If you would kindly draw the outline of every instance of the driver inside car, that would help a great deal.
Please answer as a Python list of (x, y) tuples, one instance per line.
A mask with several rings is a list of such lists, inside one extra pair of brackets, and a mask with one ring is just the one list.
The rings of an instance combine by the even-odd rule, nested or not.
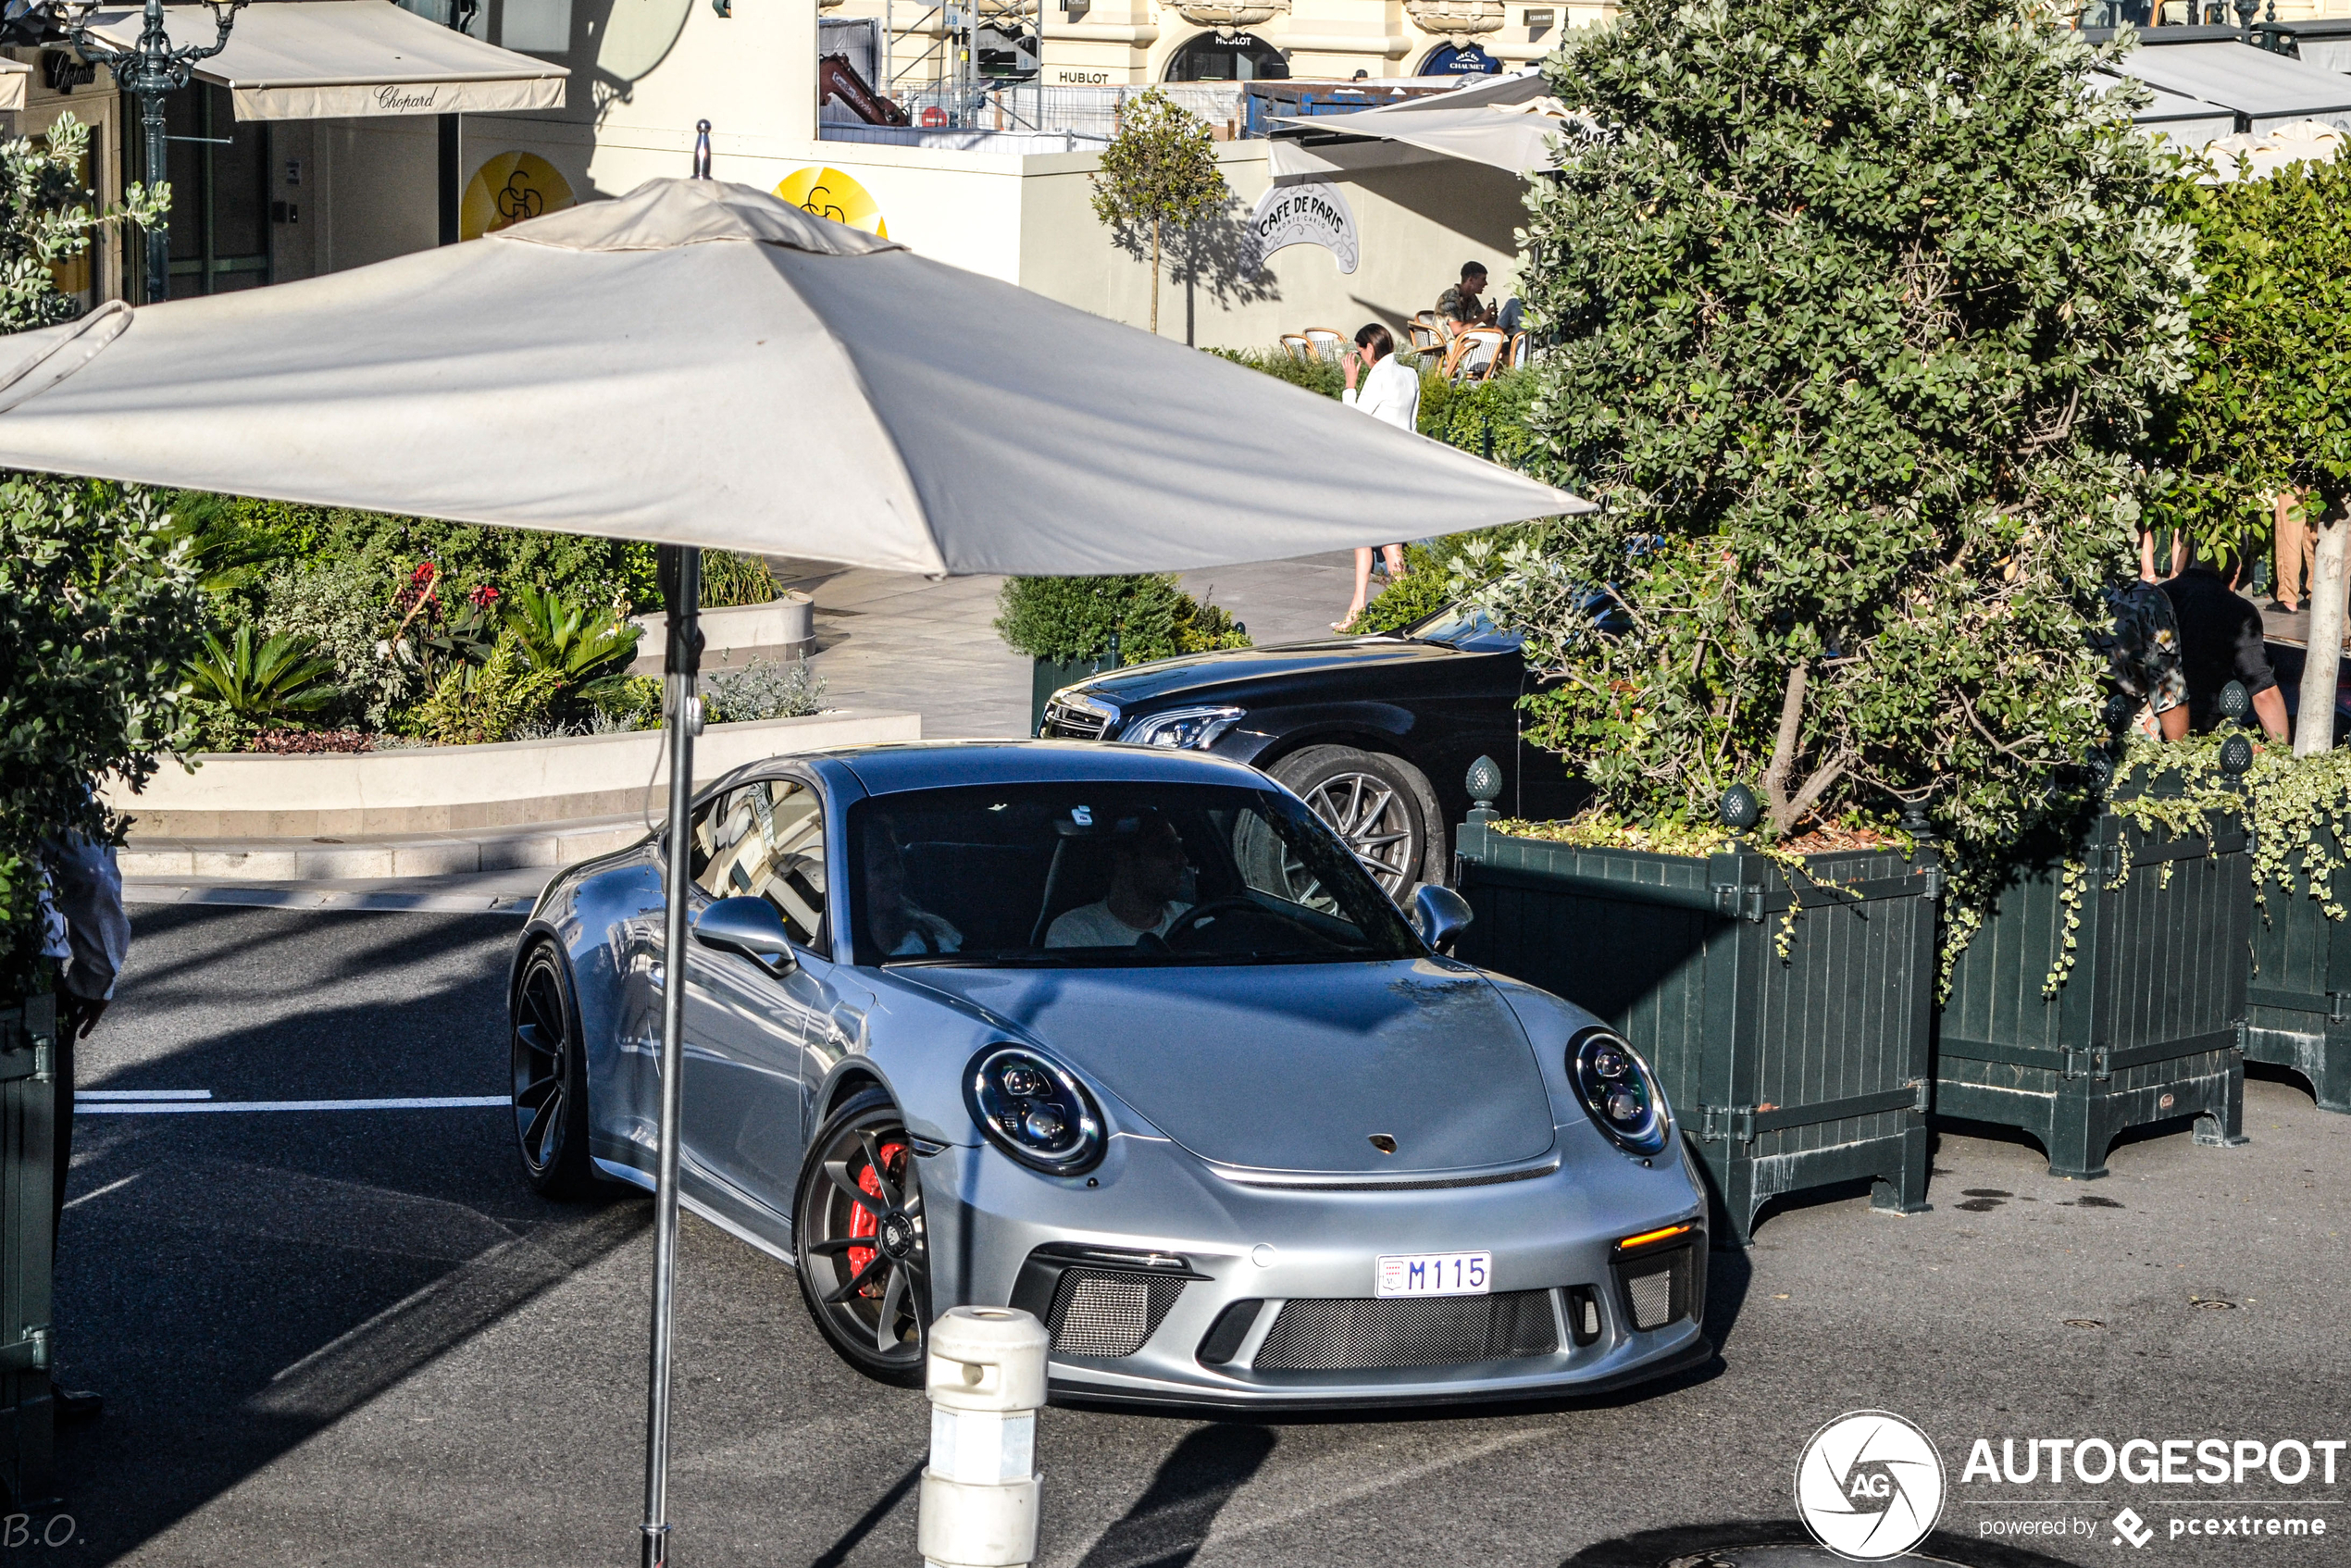
[(1179, 896), (1186, 890), (1188, 867), (1183, 839), (1172, 822), (1156, 812), (1138, 813), (1133, 831), (1115, 833), (1112, 839), (1113, 862), (1109, 890), (1104, 899), (1071, 909), (1053, 921), (1047, 933), (1046, 947), (1134, 947), (1146, 934), (1162, 937), (1193, 906)]
[(897, 956), (957, 952), (963, 937), (951, 922), (916, 905), (906, 894), (903, 855), (891, 823), (878, 819), (862, 835), (868, 935), (882, 953)]

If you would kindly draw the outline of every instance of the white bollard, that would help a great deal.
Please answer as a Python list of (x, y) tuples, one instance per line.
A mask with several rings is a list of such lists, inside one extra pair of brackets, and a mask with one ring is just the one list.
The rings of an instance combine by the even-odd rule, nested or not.
[(1034, 1315), (1008, 1308), (957, 1306), (941, 1315), (931, 1328), (926, 1386), (932, 1407), (930, 1457), (921, 1479), (917, 1544), (928, 1568), (1023, 1568), (1033, 1561), (1038, 1527), (1039, 1480), (1035, 1461), (1035, 1413), (1045, 1403), (1048, 1332)]

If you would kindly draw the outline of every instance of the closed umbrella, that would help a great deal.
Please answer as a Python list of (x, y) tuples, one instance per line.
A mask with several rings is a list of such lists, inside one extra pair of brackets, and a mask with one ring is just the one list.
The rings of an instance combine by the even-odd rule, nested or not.
[[(1267, 559), (1588, 509), (1574, 497), (1260, 375), (814, 217), (746, 186), (665, 179), (470, 243), (275, 288), (131, 309), (112, 304), (73, 323), (0, 341), (0, 466), (661, 542), (670, 603), (667, 974), (683, 976), (699, 546), (937, 574), (1108, 574)], [(643, 1562), (665, 1562), (670, 1293), (676, 1241), (682, 983), (665, 987)]]

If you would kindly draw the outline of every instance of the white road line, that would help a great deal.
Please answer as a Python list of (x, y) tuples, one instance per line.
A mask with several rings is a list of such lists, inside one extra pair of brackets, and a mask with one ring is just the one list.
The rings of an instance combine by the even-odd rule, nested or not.
[(267, 1112), (327, 1112), (506, 1107), (512, 1103), (508, 1096), (484, 1096), (254, 1101), (117, 1101), (76, 1106), (78, 1114)]
[(64, 1209), (69, 1210), (81, 1204), (127, 1186), (137, 1180), (142, 1173), (133, 1174), (116, 1180), (92, 1191), (68, 1201), (63, 1205)]
[(159, 1089), (115, 1090), (77, 1089), (75, 1097), (77, 1103), (84, 1101), (210, 1101), (213, 1097), (210, 1089)]

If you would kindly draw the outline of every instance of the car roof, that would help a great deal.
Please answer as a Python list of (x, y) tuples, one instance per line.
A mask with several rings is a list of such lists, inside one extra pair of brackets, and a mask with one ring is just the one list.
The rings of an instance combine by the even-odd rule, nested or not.
[(1243, 765), (1195, 753), (1103, 742), (1042, 740), (897, 742), (817, 753), (810, 762), (832, 764), (848, 771), (869, 794), (878, 796), (913, 790), (975, 785), (1076, 781), (1189, 783), (1267, 789), (1264, 776)]

